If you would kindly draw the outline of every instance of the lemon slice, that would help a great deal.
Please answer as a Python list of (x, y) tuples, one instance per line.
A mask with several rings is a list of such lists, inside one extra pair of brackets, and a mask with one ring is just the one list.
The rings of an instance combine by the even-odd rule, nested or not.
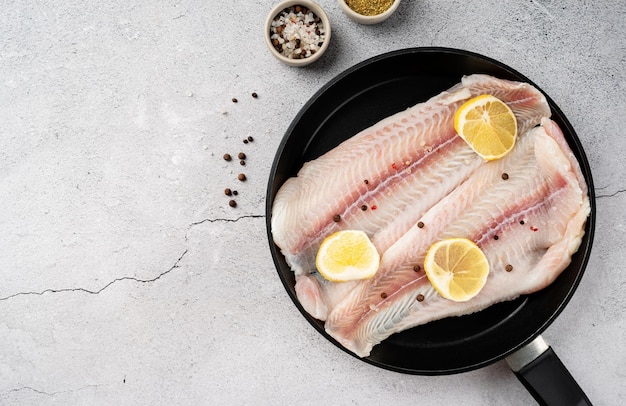
[(379, 267), (380, 257), (375, 247), (364, 232), (359, 230), (343, 230), (335, 233), (326, 238), (321, 244), (316, 257), (316, 266), (321, 275), (328, 280), (336, 282), (370, 278), (375, 274)]
[(511, 109), (501, 100), (491, 95), (480, 95), (469, 100), (459, 107), (455, 114), (454, 121), (454, 127), (460, 137), (464, 139), (475, 152), (486, 160), (495, 160), (503, 157), (513, 149), (517, 135), (517, 123), (516, 118)]
[(442, 297), (458, 302), (468, 301), (479, 293), (485, 284), (489, 271), (489, 264), (482, 250), (473, 241), (463, 238), (450, 238), (438, 242), (432, 245), (427, 252), (424, 263), (424, 269), (427, 276), (432, 285)]

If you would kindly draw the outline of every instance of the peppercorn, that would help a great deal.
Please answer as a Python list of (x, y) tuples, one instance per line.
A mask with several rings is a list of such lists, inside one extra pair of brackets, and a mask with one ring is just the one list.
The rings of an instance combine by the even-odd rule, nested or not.
[(235, 197), (236, 196), (238, 195), (238, 191), (234, 190), (233, 189), (232, 193)]
[(367, 210), (367, 206), (366, 205), (362, 205), (361, 208), (362, 211), (366, 211)]
[(223, 159), (227, 161), (230, 161), (232, 158), (230, 154), (227, 153), (223, 155)]
[(238, 154), (238, 158), (241, 160), (247, 159), (246, 158), (246, 157), (245, 153), (241, 152)]
[(237, 205), (236, 201), (234, 200), (230, 200), (229, 202), (229, 206), (232, 207), (236, 207)]
[(233, 193), (230, 188), (226, 188), (224, 191), (225, 195), (227, 196), (231, 196)]
[(244, 139), (243, 142), (244, 144), (248, 144), (249, 141), (246, 139)]
[(509, 179), (509, 175), (507, 173), (503, 173), (501, 176), (501, 177), (503, 180), (507, 180)]
[(387, 294), (384, 292), (383, 293), (382, 292), (380, 296), (382, 296), (380, 297), (384, 299), (387, 298)]
[(335, 222), (339, 222), (341, 220), (341, 216), (338, 214), (337, 214), (333, 216), (333, 221)]
[(418, 229), (419, 228), (423, 228), (424, 227), (424, 223), (421, 221), (420, 220), (417, 224)]
[(251, 136), (248, 136), (247, 139), (249, 142), (253, 142), (254, 140), (255, 139)]
[(237, 103), (238, 101), (238, 99), (234, 97), (233, 96), (232, 101), (233, 103)]
[(258, 94), (255, 92), (254, 92), (250, 95), (254, 98), (258, 98)]
[(422, 302), (425, 298), (423, 294), (418, 294), (416, 298), (416, 299), (418, 302)]
[(369, 181), (366, 179), (365, 178), (364, 182), (366, 185), (369, 184)]
[(522, 225), (526, 224), (525, 223), (524, 220), (521, 220), (520, 223)]
[(509, 264), (508, 263), (505, 267), (505, 271), (507, 272), (511, 272), (513, 270), (513, 266)]
[(415, 272), (419, 272), (421, 269), (421, 267), (419, 265), (415, 265), (414, 267), (413, 265), (413, 269)]
[(494, 235), (493, 239), (496, 240), (500, 239), (499, 238), (499, 236), (498, 235)]
[(238, 175), (238, 180), (243, 181), (247, 180), (246, 179), (246, 175), (242, 173)]
[(240, 160), (240, 165), (244, 166), (245, 164), (245, 160)]

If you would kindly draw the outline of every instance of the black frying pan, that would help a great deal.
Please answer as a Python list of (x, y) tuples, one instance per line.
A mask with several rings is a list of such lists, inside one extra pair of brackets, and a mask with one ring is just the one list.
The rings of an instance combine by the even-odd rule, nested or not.
[[(572, 127), (556, 104), (546, 95), (553, 113), (552, 118), (558, 123), (580, 164), (589, 189), (591, 212), (581, 246), (573, 257), (570, 266), (548, 287), (536, 293), (493, 306), (475, 314), (436, 321), (393, 335), (375, 347), (363, 361), (379, 367), (403, 373), (429, 375), (458, 373), (482, 367), (507, 357), (510, 367), (541, 404), (591, 404), (549, 346), (539, 336), (561, 312), (573, 294), (581, 279), (590, 254), (595, 224), (595, 196), (590, 168), (581, 144)], [(363, 129), (392, 114), (424, 101), (459, 82), (463, 74), (484, 73), (504, 79), (526, 82), (538, 87), (522, 74), (492, 59), (470, 52), (444, 48), (411, 48), (387, 53), (362, 62), (343, 72), (320, 89), (304, 106), (288, 128), (276, 155), (270, 174), (266, 200), (267, 230), (272, 254), (279, 275), (289, 295), (304, 317), (326, 338), (353, 356), (324, 331), (323, 322), (312, 318), (301, 306), (295, 294), (295, 278), (280, 251), (273, 243), (271, 232), (271, 208), (277, 191), (286, 179), (295, 175), (305, 162), (314, 159)]]

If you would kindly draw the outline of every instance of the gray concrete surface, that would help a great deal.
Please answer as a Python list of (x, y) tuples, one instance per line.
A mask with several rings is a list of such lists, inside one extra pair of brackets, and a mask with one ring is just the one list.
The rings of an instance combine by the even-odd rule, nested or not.
[[(309, 97), (331, 78), (357, 62), (386, 51), (417, 46), (444, 46), (471, 50), (499, 60), (528, 75), (554, 99), (573, 124), (588, 154), (597, 188), (598, 207), (595, 245), (588, 269), (573, 300), (544, 334), (596, 405), (626, 404), (626, 304), (623, 266), (626, 186), (624, 166), (626, 115), (626, 4), (622, 1), (462, 1), (403, 0), (395, 16), (378, 26), (360, 26), (343, 16), (335, 0), (319, 0), (333, 23), (333, 40), (329, 54), (308, 69), (284, 67), (271, 57), (262, 40), (262, 24), (273, 3), (261, 1), (98, 1), (28, 2), (4, 0), (0, 20), (0, 404), (13, 405), (199, 405), (416, 405), (526, 405), (534, 402), (503, 362), (464, 374), (434, 377), (411, 376), (374, 368), (343, 353), (315, 332), (291, 303), (274, 270), (265, 233), (264, 195), (271, 162), (286, 128)], [(222, 160), (223, 153), (247, 153), (246, 169)], [(225, 187), (237, 188), (239, 206), (232, 210), (222, 192)], [(235, 179), (242, 168), (249, 177), (244, 184)], [(252, 135), (256, 141), (244, 146), (241, 139)]]

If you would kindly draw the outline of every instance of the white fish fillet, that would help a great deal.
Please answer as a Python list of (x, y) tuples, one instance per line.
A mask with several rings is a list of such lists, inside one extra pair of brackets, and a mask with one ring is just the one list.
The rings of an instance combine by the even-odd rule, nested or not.
[[(344, 346), (359, 356), (367, 356), (375, 345), (394, 333), (441, 318), (473, 313), (496, 303), (540, 290), (550, 284), (568, 266), (572, 255), (579, 247), (590, 208), (586, 185), (578, 164), (556, 124), (545, 117), (542, 124), (521, 137), (513, 151), (501, 160), (490, 162), (480, 167), (472, 176), (419, 218), (425, 227), (413, 227), (383, 254), (379, 271), (375, 277), (357, 286), (330, 313), (325, 325), (326, 331)], [(473, 240), (481, 247), (488, 259), (491, 270), (486, 285), (477, 296), (467, 302), (459, 303), (447, 300), (438, 295), (422, 271), (416, 272), (414, 266), (422, 266), (426, 251), (433, 242), (450, 237), (465, 237)], [(502, 173), (509, 175), (503, 180)]]
[[(288, 179), (277, 194), (272, 209), (272, 232), (274, 240), (297, 277), (296, 290), (300, 302), (309, 313), (320, 320), (325, 320), (328, 313), (357, 283), (329, 283), (315, 273), (315, 255), (322, 240), (333, 232), (345, 229), (358, 229), (366, 232), (381, 254), (395, 243), (429, 209), (465, 180), (484, 163), (454, 131), (453, 118), (456, 109), (469, 98), (486, 93), (492, 94), (507, 103), (516, 115), (521, 133), (537, 125), (542, 117), (551, 115), (546, 99), (538, 90), (527, 84), (502, 80), (484, 75), (472, 75), (463, 78), (461, 83), (425, 102), (392, 116), (361, 132), (317, 159), (305, 164), (296, 177)], [(341, 219), (338, 223), (332, 219), (337, 214)]]

